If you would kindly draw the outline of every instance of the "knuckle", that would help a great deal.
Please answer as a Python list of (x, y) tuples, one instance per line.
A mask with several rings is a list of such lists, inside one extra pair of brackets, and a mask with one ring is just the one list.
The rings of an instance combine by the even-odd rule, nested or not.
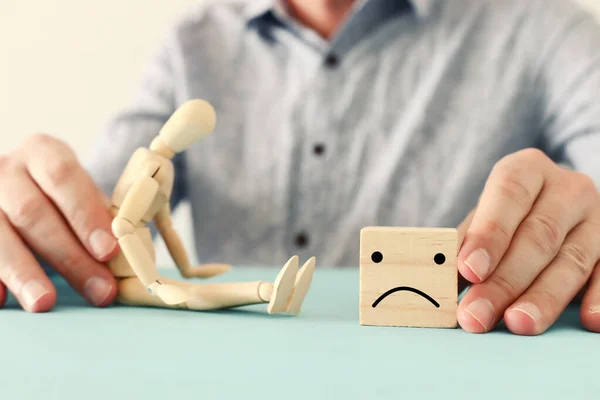
[(21, 149), (27, 150), (33, 147), (36, 148), (41, 147), (45, 147), (52, 144), (56, 139), (50, 135), (45, 133), (36, 133), (27, 137), (22, 143)]
[(7, 287), (9, 287), (14, 293), (19, 293), (22, 286), (30, 279), (32, 270), (31, 265), (24, 257), (19, 257), (11, 260), (10, 265), (2, 265), (2, 278)]
[(566, 261), (565, 266), (573, 270), (586, 280), (592, 269), (592, 257), (590, 252), (585, 250), (582, 246), (571, 243), (563, 246), (559, 252), (558, 257)]
[(547, 288), (537, 288), (537, 290), (531, 292), (531, 297), (536, 299), (536, 303), (539, 305), (541, 310), (546, 310), (552, 313), (556, 310), (560, 310), (565, 302), (566, 299), (561, 297), (558, 293)]
[(574, 186), (573, 191), (576, 195), (580, 196), (584, 196), (587, 198), (595, 198), (599, 196), (598, 191), (595, 183), (591, 177), (575, 170), (572, 174), (572, 181)]
[(30, 145), (28, 144), (35, 145), (41, 144), (44, 145), (52, 144), (60, 141), (58, 139), (51, 135), (46, 133), (40, 132), (39, 133), (35, 133), (29, 136), (24, 140), (23, 144), (26, 145)]
[(529, 217), (524, 223), (524, 232), (534, 246), (541, 252), (543, 256), (549, 257), (555, 255), (558, 251), (562, 242), (562, 229), (558, 220), (550, 215), (541, 213), (537, 213)]
[(47, 176), (51, 183), (55, 186), (61, 186), (70, 180), (73, 176), (76, 170), (76, 164), (72, 158), (62, 158), (48, 164), (46, 172)]
[(518, 205), (522, 209), (528, 209), (530, 204), (534, 201), (534, 197), (529, 188), (520, 181), (517, 176), (509, 173), (506, 173), (501, 175), (498, 188), (501, 196)]
[(500, 167), (509, 167), (513, 168), (516, 167), (520, 169), (527, 168), (533, 165), (538, 165), (547, 161), (549, 159), (544, 152), (536, 148), (526, 148), (507, 155), (501, 158), (497, 164)]
[(0, 175), (7, 172), (11, 167), (13, 162), (12, 161), (11, 157), (8, 155), (0, 155)]
[(483, 231), (485, 232), (485, 236), (491, 237), (490, 241), (496, 242), (497, 241), (501, 241), (504, 243), (510, 242), (512, 236), (508, 229), (498, 220), (488, 220), (483, 223)]
[(12, 263), (10, 266), (2, 265), (1, 272), (2, 279), (5, 285), (12, 291), (16, 293), (20, 292), (20, 286), (23, 285), (18, 283), (23, 280), (18, 276), (20, 275), (18, 272), (19, 268), (16, 267), (17, 263)]
[(13, 225), (19, 228), (30, 229), (41, 217), (44, 212), (44, 199), (40, 196), (31, 196), (17, 202), (11, 207), (6, 211)]
[(19, 260), (15, 260), (10, 266), (4, 268), (4, 270), (2, 274), (4, 283), (13, 291), (16, 293), (20, 292), (21, 288), (25, 283), (25, 274), (26, 273), (22, 272), (27, 270), (25, 263)]
[[(0, 231), (5, 232), (4, 235), (6, 235), (6, 232), (10, 232), (12, 229), (12, 222), (10, 221), (8, 216), (1, 209), (0, 211)], [(0, 240), (5, 239), (7, 238), (3, 237)]]
[[(71, 248), (60, 255), (58, 262), (63, 268), (63, 273), (71, 278), (74, 278), (73, 274), (77, 271), (82, 271), (86, 265), (89, 265), (89, 259), (85, 255), (83, 250), (77, 247)], [(78, 277), (81, 274), (77, 273)]]
[(30, 152), (32, 151), (37, 152), (42, 151), (47, 152), (49, 151), (56, 155), (71, 155), (72, 153), (71, 149), (65, 142), (58, 138), (45, 133), (35, 133), (26, 138), (23, 142), (21, 147), (21, 151), (26, 152)]
[(590, 218), (587, 222), (593, 230), (594, 234), (600, 236), (600, 208), (597, 208), (593, 215)]
[(5, 154), (1, 154), (0, 157), (0, 165), (5, 166), (3, 165), (7, 165), (12, 161), (10, 161), (11, 159), (9, 155)]
[(89, 212), (88, 208), (70, 208), (63, 211), (64, 217), (68, 220), (70, 225), (73, 227), (74, 231), (81, 235), (88, 236), (91, 232), (94, 227), (93, 214)]
[(505, 156), (498, 160), (494, 166), (493, 170), (500, 173), (509, 174), (519, 173), (525, 167), (523, 164), (523, 160), (514, 153)]
[(494, 278), (488, 282), (497, 287), (502, 295), (508, 298), (513, 299), (517, 298), (520, 294), (520, 291), (516, 283), (512, 280), (499, 274), (493, 277)]
[(526, 162), (537, 165), (549, 162), (548, 156), (544, 152), (537, 148), (528, 148), (522, 150), (517, 153), (518, 156), (523, 158)]

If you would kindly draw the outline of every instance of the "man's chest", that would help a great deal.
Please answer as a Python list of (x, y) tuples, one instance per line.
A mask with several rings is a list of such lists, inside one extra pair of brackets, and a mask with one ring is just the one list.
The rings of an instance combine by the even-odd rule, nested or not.
[[(292, 226), (297, 232), (312, 228), (325, 236), (371, 224), (420, 225), (454, 225), (473, 205), (494, 163), (505, 154), (535, 144), (537, 131), (535, 105), (530, 95), (531, 78), (524, 69), (513, 66), (509, 54), (502, 53), (503, 41), (482, 43), (465, 37), (469, 32), (459, 32), (444, 38), (436, 31), (420, 35), (390, 26), (359, 45), (336, 63), (323, 61), (323, 55), (300, 45), (268, 45), (253, 39), (221, 48), (220, 61), (203, 66), (203, 73), (215, 78), (195, 80), (191, 71), (185, 78), (189, 96), (207, 98), (215, 107), (219, 118), (215, 133), (190, 150), (188, 160), (191, 181), (202, 188), (206, 217), (224, 214), (236, 215), (236, 223), (267, 231), (275, 226)], [(472, 50), (484, 44), (488, 47), (486, 52)]]
[(198, 147), (205, 157), (201, 162), (205, 168), (222, 170), (229, 180), (239, 182), (273, 180), (283, 188), (306, 182), (324, 182), (336, 177), (327, 190), (350, 195), (357, 189), (352, 181), (361, 180), (361, 185), (402, 177), (402, 171), (427, 177), (431, 187), (441, 188), (450, 179), (457, 163), (479, 165), (483, 173), (491, 166), (483, 161), (497, 159), (505, 153), (534, 143), (536, 133), (536, 105), (531, 96), (533, 80), (525, 68), (515, 65), (501, 38), (485, 41), (469, 37), (469, 30), (444, 33), (433, 30), (422, 34), (410, 31), (419, 28), (390, 25), (359, 44), (342, 59), (332, 62), (323, 61), (323, 55), (291, 39), (285, 44), (266, 44), (257, 38), (250, 37), (236, 44), (223, 45), (219, 51), (219, 61), (202, 66), (203, 74), (215, 77), (195, 81), (192, 68), (185, 78), (190, 97), (208, 98), (218, 111), (218, 124), (215, 134)]

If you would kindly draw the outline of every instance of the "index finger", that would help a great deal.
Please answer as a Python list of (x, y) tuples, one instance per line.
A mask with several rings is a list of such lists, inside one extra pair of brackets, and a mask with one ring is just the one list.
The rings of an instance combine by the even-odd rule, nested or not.
[(88, 252), (101, 262), (107, 261), (117, 254), (117, 241), (111, 230), (112, 215), (99, 190), (89, 175), (80, 164), (72, 150), (65, 144), (49, 137), (38, 136), (23, 153), (27, 171), (39, 187), (53, 202), (65, 218), (80, 242), (84, 245)]
[(492, 271), (507, 250), (516, 231), (522, 221), (532, 208), (543, 187), (546, 176), (544, 163), (529, 162), (528, 158), (532, 155), (528, 152), (520, 152), (506, 157), (496, 164), (487, 181), (475, 213), (465, 235), (464, 241), (458, 257), (458, 266), (461, 273), (466, 279), (473, 283), (482, 282)]

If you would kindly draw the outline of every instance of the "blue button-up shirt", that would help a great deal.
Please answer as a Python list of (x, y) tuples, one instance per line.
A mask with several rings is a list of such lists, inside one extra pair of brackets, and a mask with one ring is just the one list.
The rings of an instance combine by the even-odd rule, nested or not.
[(523, 148), (538, 147), (555, 160), (587, 173), (600, 184), (600, 29), (594, 18), (565, 0), (515, 0), (493, 1), (465, 0), (372, 0), (357, 2), (350, 17), (329, 42), (290, 17), (282, 3), (271, 1), (221, 1), (195, 6), (174, 24), (144, 74), (136, 100), (112, 118), (97, 143), (89, 169), (100, 186), (110, 193), (135, 147), (147, 146), (173, 111), (189, 98), (204, 98), (213, 104), (219, 116), (215, 132), (175, 158), (176, 176), (173, 206), (187, 200), (191, 205), (196, 247), (201, 262), (280, 265), (295, 253), (303, 259), (316, 255), (320, 265), (358, 266), (359, 230), (366, 225), (455, 227), (476, 204), (491, 169), (500, 158)]

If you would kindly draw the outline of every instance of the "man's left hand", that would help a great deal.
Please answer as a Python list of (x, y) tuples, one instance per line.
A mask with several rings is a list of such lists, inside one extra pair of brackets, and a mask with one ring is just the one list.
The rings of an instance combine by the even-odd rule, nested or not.
[(459, 227), (459, 231), (464, 238), (458, 257), (458, 269), (463, 278), (472, 283), (458, 307), (458, 322), (464, 330), (475, 333), (489, 332), (503, 319), (508, 330), (519, 335), (537, 335), (546, 331), (584, 288), (579, 317), (584, 327), (591, 331), (600, 333), (600, 195), (593, 181), (581, 173), (563, 168), (553, 162), (543, 152), (533, 149), (527, 149), (508, 156), (498, 162), (490, 175), (477, 206)]

